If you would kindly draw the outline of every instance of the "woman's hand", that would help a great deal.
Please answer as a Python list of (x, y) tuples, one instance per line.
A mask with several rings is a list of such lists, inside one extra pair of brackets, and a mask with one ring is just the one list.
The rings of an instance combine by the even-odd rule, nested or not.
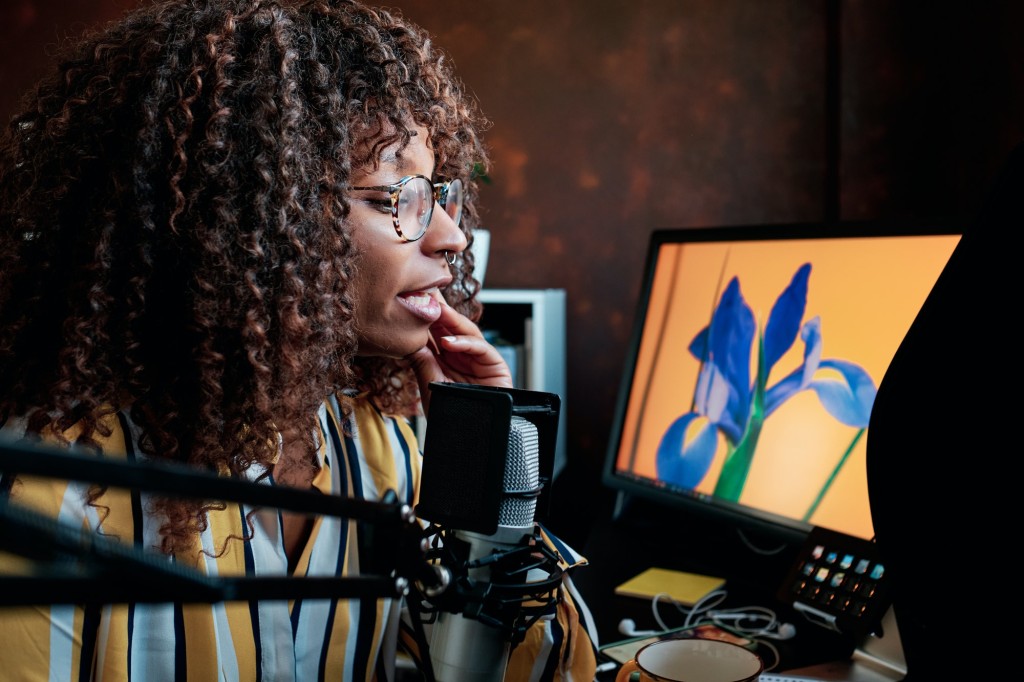
[(418, 381), (424, 414), (429, 412), (429, 383), (434, 382), (455, 382), (507, 388), (513, 387), (510, 369), (502, 356), (483, 336), (478, 326), (469, 319), (451, 307), (439, 296), (442, 312), (440, 318), (430, 327), (431, 343), (409, 356)]

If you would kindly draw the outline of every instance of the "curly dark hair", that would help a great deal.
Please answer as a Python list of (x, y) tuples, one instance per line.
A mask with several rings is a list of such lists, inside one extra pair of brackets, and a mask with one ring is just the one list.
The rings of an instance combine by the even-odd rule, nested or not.
[[(326, 397), (351, 389), (369, 392), (384, 411), (408, 414), (416, 409), (416, 385), (406, 364), (396, 360), (357, 358), (349, 284), (353, 276), (347, 193), (350, 170), (374, 159), (356, 157), (361, 142), (383, 133), (369, 154), (397, 140), (409, 141), (413, 124), (428, 129), (439, 176), (464, 178), (468, 186), (462, 229), (471, 240), (478, 186), (472, 169), (487, 168), (488, 158), (478, 134), (487, 123), (428, 34), (396, 14), (345, 0), (169, 0), (145, 6), (61, 49), (57, 70), (28, 94), (0, 140), (0, 424), (13, 415), (28, 415), (29, 431), (60, 433), (78, 424), (77, 443), (94, 444), (105, 416), (126, 409), (141, 430), (140, 446), (149, 455), (237, 476), (256, 463), (270, 466), (277, 453), (275, 424), (290, 424), (312, 443), (317, 409)], [(165, 552), (182, 547), (203, 527), (207, 503), (162, 498), (157, 506), (169, 519), (163, 530)], [(466, 251), (444, 296), (452, 305), (475, 320), (481, 314), (471, 252)]]

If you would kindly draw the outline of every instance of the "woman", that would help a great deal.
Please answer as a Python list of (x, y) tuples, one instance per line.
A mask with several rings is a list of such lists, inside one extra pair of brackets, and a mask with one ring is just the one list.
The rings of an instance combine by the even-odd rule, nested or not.
[[(455, 381), (509, 388), (510, 371), (473, 322), (481, 313), (468, 245), (477, 217), (475, 171), (489, 161), (477, 133), (485, 122), (425, 33), (399, 17), (349, 1), (171, 0), (142, 7), (64, 50), (56, 73), (41, 82), (12, 121), (0, 146), (0, 420), (5, 436), (75, 446), (109, 458), (170, 461), (250, 481), (377, 501), (388, 489), (413, 505), (419, 480), (419, 449), (406, 418), (428, 404), (430, 381)], [(99, 608), (56, 605), (0, 609), (0, 660), (11, 679), (225, 679), (230, 680), (393, 679), (400, 604), (390, 598), (201, 604), (114, 604)], [(342, 519), (260, 511), (246, 506), (4, 474), (2, 484), (10, 499), (97, 534), (151, 549), (209, 575), (357, 575), (364, 557), (359, 525)], [(554, 617), (535, 625), (513, 653), (509, 679), (593, 678), (593, 650), (568, 590)]]

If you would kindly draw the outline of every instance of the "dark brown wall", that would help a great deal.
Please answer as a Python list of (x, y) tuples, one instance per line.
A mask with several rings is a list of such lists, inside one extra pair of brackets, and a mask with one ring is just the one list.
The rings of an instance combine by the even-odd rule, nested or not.
[[(827, 216), (830, 186), (838, 198), (838, 216), (848, 220), (973, 216), (988, 183), (1011, 146), (1024, 137), (1024, 2), (875, 2), (868, 0), (711, 0), (561, 1), (397, 0), (389, 4), (436, 35), (493, 124), (486, 137), (493, 153), (492, 185), (483, 189), (484, 218), (493, 235), (486, 285), (496, 288), (560, 287), (568, 290), (568, 387), (565, 402), (572, 484), (596, 485), (630, 331), (648, 233), (654, 228), (821, 220)], [(6, 119), (14, 98), (37, 75), (48, 44), (80, 23), (110, 17), (128, 1), (7, 0), (0, 8), (0, 114)], [(837, 184), (829, 185), (828, 45), (838, 47), (838, 143)], [(827, 41), (828, 8), (839, 8), (839, 43)], [(578, 519), (566, 518), (564, 531), (572, 541)]]

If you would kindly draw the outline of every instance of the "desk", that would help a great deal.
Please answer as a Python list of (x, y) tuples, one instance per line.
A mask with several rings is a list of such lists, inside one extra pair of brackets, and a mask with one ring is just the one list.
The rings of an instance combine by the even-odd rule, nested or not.
[[(744, 546), (734, 529), (713, 529), (708, 527), (668, 528), (658, 522), (598, 520), (594, 525), (582, 552), (590, 563), (572, 573), (574, 581), (594, 617), (598, 641), (601, 645), (625, 639), (618, 628), (622, 618), (632, 618), (640, 629), (656, 629), (657, 625), (648, 600), (614, 595), (614, 587), (648, 567), (655, 566), (724, 577), (727, 596), (718, 608), (761, 606), (774, 610), (781, 621), (794, 624), (798, 633), (790, 640), (768, 640), (778, 651), (780, 659), (773, 671), (789, 670), (849, 657), (855, 649), (855, 643), (849, 639), (805, 620), (777, 599), (775, 593), (798, 549), (783, 550), (775, 555), (761, 556)], [(663, 605), (659, 612), (668, 626), (684, 625), (685, 614)], [(767, 647), (760, 651), (770, 666), (773, 656)], [(613, 671), (598, 677), (602, 681), (615, 679)]]

